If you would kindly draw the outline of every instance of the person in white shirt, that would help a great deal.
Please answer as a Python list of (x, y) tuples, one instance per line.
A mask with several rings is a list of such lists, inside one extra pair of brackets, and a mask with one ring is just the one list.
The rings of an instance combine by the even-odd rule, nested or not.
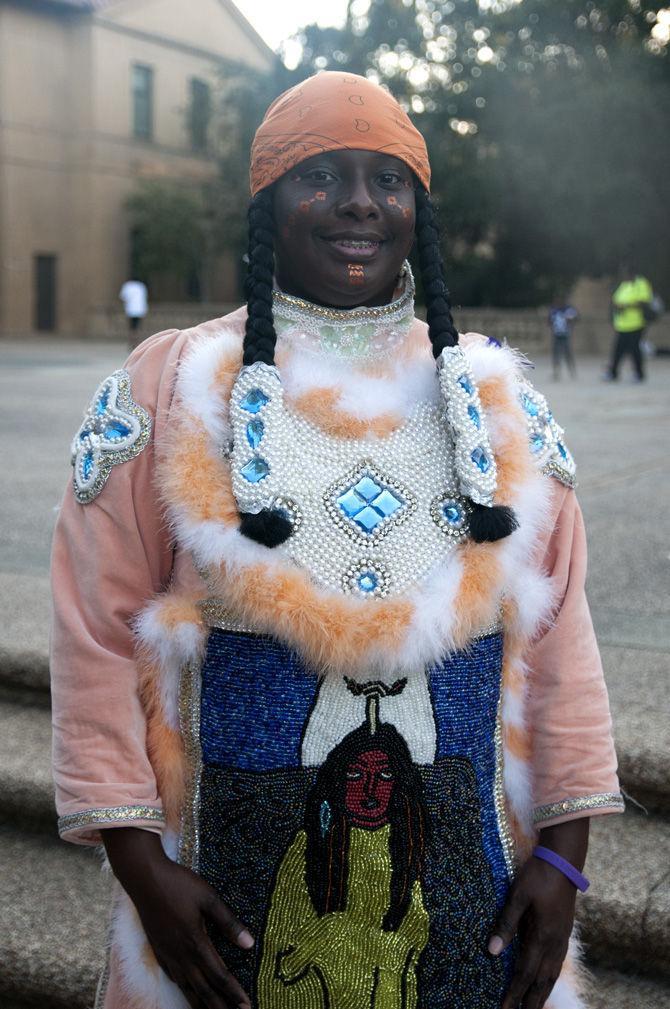
[(139, 327), (142, 319), (146, 316), (148, 308), (148, 294), (146, 285), (141, 281), (134, 279), (129, 279), (123, 284), (118, 297), (123, 301), (125, 314), (128, 320), (130, 337), (132, 341), (132, 335)]

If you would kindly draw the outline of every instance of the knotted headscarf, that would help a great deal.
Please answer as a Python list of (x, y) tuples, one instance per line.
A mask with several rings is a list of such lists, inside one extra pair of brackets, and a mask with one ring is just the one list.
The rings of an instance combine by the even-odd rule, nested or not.
[(425, 141), (394, 97), (383, 88), (364, 77), (338, 71), (330, 71), (317, 74), (283, 93), (270, 105), (251, 145), (250, 186), (252, 197), (303, 161), (315, 155), (333, 150), (364, 150), (389, 154), (403, 161), (414, 171), (427, 191), (430, 187), (430, 168)]

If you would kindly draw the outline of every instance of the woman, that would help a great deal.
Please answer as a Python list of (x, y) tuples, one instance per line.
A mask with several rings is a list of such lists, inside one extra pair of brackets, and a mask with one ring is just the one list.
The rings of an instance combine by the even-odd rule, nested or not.
[[(584, 591), (585, 537), (573, 490), (574, 465), (544, 398), (530, 386), (514, 353), (474, 334), (460, 339), (451, 316), (429, 188), (430, 172), (424, 141), (392, 97), (362, 77), (324, 72), (284, 94), (270, 107), (252, 148), (248, 305), (224, 319), (148, 339), (96, 392), (73, 444), (74, 481), (60, 514), (54, 547), (54, 760), (61, 834), (76, 843), (103, 843), (118, 881), (109, 962), (97, 1002), (106, 1009), (299, 1005), (383, 1006), (556, 1009), (581, 1006), (573, 957), (565, 960), (591, 815), (621, 810), (606, 694)], [(415, 244), (427, 305), (428, 326), (413, 317), (413, 279), (406, 258)], [(342, 780), (324, 790), (324, 777), (362, 731), (372, 740), (352, 747)], [(348, 789), (348, 822), (332, 820)], [(291, 983), (305, 985), (303, 1000), (286, 1001)], [(326, 858), (317, 831), (334, 846)]]

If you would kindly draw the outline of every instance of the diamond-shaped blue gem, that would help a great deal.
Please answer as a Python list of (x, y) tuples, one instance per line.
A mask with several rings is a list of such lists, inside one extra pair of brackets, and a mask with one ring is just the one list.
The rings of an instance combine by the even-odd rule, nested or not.
[(259, 388), (254, 388), (249, 391), (240, 402), (241, 408), (250, 413), (255, 414), (259, 412), (269, 401), (269, 397)]
[(467, 375), (463, 375), (458, 379), (458, 383), (461, 387), (468, 395), (472, 395), (474, 391), (474, 388)]
[(131, 432), (131, 428), (119, 421), (114, 421), (107, 426), (104, 431), (104, 436), (105, 440), (114, 442), (124, 440)]
[(477, 429), (480, 429), (481, 425), (481, 420), (480, 415), (478, 411), (474, 405), (470, 404), (468, 407), (468, 415), (470, 419)]
[(94, 463), (93, 455), (90, 451), (84, 455), (82, 462), (82, 473), (85, 480), (89, 478), (93, 469)]
[(562, 458), (567, 461), (568, 457), (567, 451), (564, 445), (559, 441), (557, 444), (558, 451)]
[(337, 499), (338, 504), (343, 512), (348, 518), (352, 518), (364, 507), (365, 503), (355, 492), (352, 488)]
[(442, 511), (445, 519), (450, 525), (457, 526), (462, 523), (463, 513), (461, 507), (456, 502), (448, 501), (442, 505)]
[(377, 588), (378, 582), (377, 576), (371, 571), (365, 571), (359, 575), (357, 584), (360, 590), (367, 593), (372, 592)]
[(384, 517), (388, 517), (397, 511), (401, 506), (401, 502), (388, 490), (383, 490), (372, 502), (373, 508), (381, 513)]
[(99, 398), (96, 403), (95, 410), (97, 415), (101, 415), (105, 413), (108, 405), (109, 395), (109, 389), (105, 389)]
[(380, 494), (382, 488), (373, 480), (368, 476), (363, 476), (358, 482), (353, 489), (365, 502), (369, 503)]
[(536, 435), (531, 441), (531, 449), (533, 453), (539, 453), (543, 448), (545, 443), (544, 438), (540, 435)]
[(241, 474), (245, 479), (251, 483), (257, 483), (266, 477), (270, 471), (270, 467), (266, 460), (257, 455), (241, 468)]
[(481, 472), (485, 473), (489, 470), (491, 463), (489, 458), (484, 450), (478, 446), (471, 454), (471, 458), (474, 463)]
[(246, 428), (246, 434), (247, 440), (251, 448), (255, 450), (259, 446), (264, 434), (264, 422), (258, 418), (248, 421)]
[(524, 394), (522, 398), (522, 404), (523, 408), (528, 415), (532, 417), (536, 417), (539, 412), (539, 408), (538, 404), (533, 401), (527, 394)]
[(367, 533), (371, 533), (376, 527), (382, 519), (382, 515), (369, 505), (367, 505), (354, 516), (355, 523)]

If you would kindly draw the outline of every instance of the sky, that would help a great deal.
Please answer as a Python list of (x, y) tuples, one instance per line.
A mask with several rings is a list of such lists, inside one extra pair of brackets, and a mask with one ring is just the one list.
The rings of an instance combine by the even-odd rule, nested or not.
[(235, 4), (272, 49), (277, 49), (280, 43), (306, 24), (315, 22), (323, 26), (343, 23), (347, 6), (347, 0), (234, 0)]

